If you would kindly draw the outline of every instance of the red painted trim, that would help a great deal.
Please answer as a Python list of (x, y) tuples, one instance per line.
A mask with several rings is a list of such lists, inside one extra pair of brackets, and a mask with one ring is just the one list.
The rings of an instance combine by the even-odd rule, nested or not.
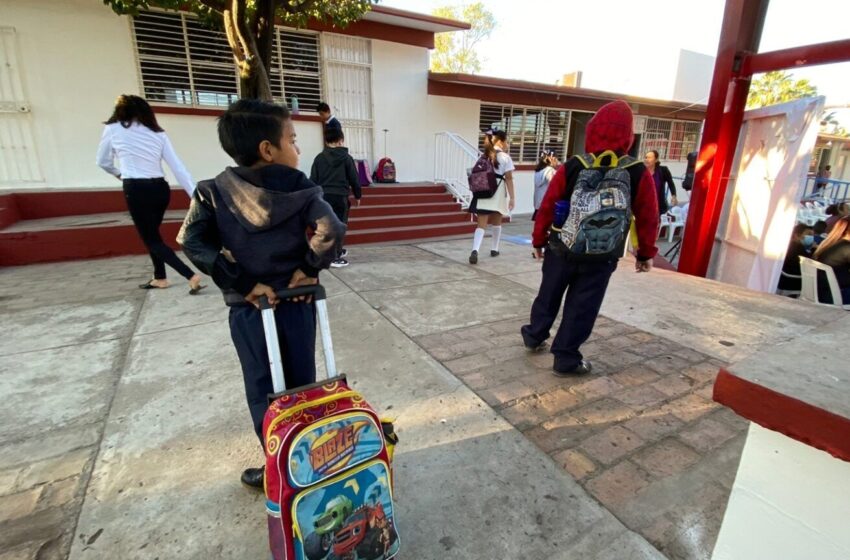
[(769, 0), (727, 0), (710, 93), (689, 210), (688, 227), (685, 231), (678, 271), (698, 276), (706, 276), (714, 245), (716, 233), (723, 207), (728, 180), (735, 154), (750, 83), (748, 78), (737, 78), (734, 73), (736, 64), (740, 61), (741, 53), (755, 51), (759, 43)]
[(553, 107), (594, 112), (610, 101), (623, 99), (637, 109), (636, 113), (641, 115), (691, 120), (702, 120), (705, 112), (705, 106), (630, 96), (590, 89), (561, 86), (524, 81), (465, 74), (429, 73), (428, 94), (475, 99), (484, 101)]
[[(224, 109), (213, 109), (190, 107), (185, 107), (169, 105), (154, 105), (153, 107), (156, 113), (161, 114), (191, 115), (196, 116), (209, 116), (216, 117), (220, 116), (224, 113)], [(321, 117), (316, 114), (298, 114), (291, 117), (293, 121), (314, 122), (323, 122)]]
[[(14, 193), (20, 220), (27, 220), (106, 213), (123, 212), (127, 210), (125, 199), (122, 190), (78, 190), (76, 191), (57, 191), (23, 192)], [(172, 189), (169, 210), (189, 209), (189, 199), (184, 190)]]
[(400, 17), (407, 19), (452, 27), (458, 30), (466, 30), (471, 29), (471, 25), (465, 22), (414, 12), (399, 9), (386, 6), (372, 5), (371, 12)]
[(536, 168), (536, 164), (518, 164), (516, 165), (515, 166), (515, 170), (520, 171), (534, 171)]
[(747, 55), (744, 59), (741, 75), (748, 76), (758, 73), (808, 66), (844, 62), (850, 60), (850, 39), (808, 45), (792, 48)]
[(14, 193), (10, 193), (8, 194), (0, 195), (0, 230), (10, 226), (18, 222), (21, 218), (17, 203), (16, 197)]
[(430, 49), (434, 49), (434, 33), (429, 31), (415, 29), (369, 21), (361, 20), (351, 24), (345, 28), (336, 27), (327, 23), (312, 21), (306, 27), (314, 31), (335, 33), (340, 34), (387, 41)]
[(736, 376), (722, 368), (716, 379), (714, 387), (714, 400), (730, 408), (740, 415), (768, 429), (779, 432), (808, 445), (823, 450), (844, 461), (850, 461), (850, 419), (835, 414), (789, 396), (777, 392)]

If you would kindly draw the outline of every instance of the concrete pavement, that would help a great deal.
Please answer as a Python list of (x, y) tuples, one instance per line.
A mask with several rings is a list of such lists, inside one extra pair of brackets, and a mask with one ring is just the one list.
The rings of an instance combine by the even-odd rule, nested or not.
[[(236, 357), (229, 340), (226, 310), (214, 289), (192, 298), (181, 285), (165, 291), (143, 292), (134, 288), (148, 273), (145, 257), (3, 269), (2, 320), (6, 340), (0, 342), (0, 386), (12, 399), (2, 412), (0, 475), (0, 558), (266, 558), (266, 537), (262, 498), (238, 485), (240, 470), (260, 463), (259, 448), (250, 430)], [(395, 416), (402, 441), (397, 453), (397, 495), (404, 558), (704, 558), (713, 543), (711, 517), (696, 507), (686, 527), (672, 523), (682, 477), (688, 475), (695, 489), (703, 481), (727, 478), (737, 464), (735, 418), (711, 418), (731, 433), (726, 454), (687, 448), (701, 458), (673, 474), (653, 472), (652, 455), (644, 450), (670, 441), (650, 441), (609, 463), (587, 452), (595, 472), (580, 474), (566, 458), (572, 447), (558, 447), (556, 460), (506, 409), (556, 391), (564, 399), (590, 396), (572, 385), (554, 386), (544, 356), (525, 356), (515, 331), (528, 312), (540, 273), (527, 245), (506, 243), (498, 260), (485, 255), (477, 269), (466, 265), (467, 240), (392, 247), (354, 247), (349, 268), (325, 274), (338, 362), (358, 389), (387, 414)], [(703, 363), (731, 357), (726, 348), (741, 350), (786, 339), (834, 317), (799, 303), (756, 304), (751, 293), (729, 301), (723, 288), (661, 273), (637, 278), (622, 264), (605, 305), (630, 298), (649, 304), (627, 310), (607, 307), (598, 340), (643, 333)], [(688, 300), (687, 289), (707, 300), (696, 339), (677, 323)], [(668, 524), (647, 528), (633, 510), (652, 505), (664, 511)], [(704, 500), (721, 511), (726, 498), (722, 484), (714, 483)], [(741, 328), (715, 325), (710, 314), (741, 322)], [(701, 381), (687, 391), (704, 390), (712, 375), (703, 369)], [(526, 222), (508, 226), (506, 234), (527, 232)], [(570, 406), (552, 412), (550, 419), (569, 417)], [(616, 428), (636, 417), (629, 415), (604, 427)], [(496, 384), (483, 375), (491, 370), (504, 377)], [(598, 394), (586, 404), (618, 401)], [(661, 304), (650, 299), (660, 292), (668, 297)], [(721, 336), (735, 347), (709, 342)], [(640, 488), (622, 489), (647, 476)], [(460, 371), (462, 359), (478, 367)], [(743, 309), (743, 318), (720, 310)], [(626, 491), (641, 500), (620, 500)]]

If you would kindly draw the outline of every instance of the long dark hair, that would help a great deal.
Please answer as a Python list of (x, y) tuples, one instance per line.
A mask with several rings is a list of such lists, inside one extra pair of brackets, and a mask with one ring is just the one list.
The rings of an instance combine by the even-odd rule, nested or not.
[(120, 122), (123, 127), (129, 128), (133, 122), (138, 122), (155, 132), (164, 132), (163, 128), (159, 126), (153, 110), (146, 100), (136, 95), (122, 94), (117, 98), (115, 107), (112, 115), (104, 124), (111, 124)]
[(835, 245), (850, 233), (850, 217), (844, 217), (837, 221), (828, 236), (818, 247), (814, 254), (816, 260), (820, 258), (826, 250)]

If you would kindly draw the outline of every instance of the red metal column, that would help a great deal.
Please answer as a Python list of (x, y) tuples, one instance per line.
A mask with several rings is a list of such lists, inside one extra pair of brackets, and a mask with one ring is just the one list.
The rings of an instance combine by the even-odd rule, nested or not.
[(735, 153), (746, 100), (749, 90), (749, 76), (739, 76), (744, 54), (757, 52), (769, 0), (727, 0), (699, 155), (691, 198), (688, 220), (680, 257), (679, 271), (698, 276), (706, 276), (725, 196), (728, 178)]

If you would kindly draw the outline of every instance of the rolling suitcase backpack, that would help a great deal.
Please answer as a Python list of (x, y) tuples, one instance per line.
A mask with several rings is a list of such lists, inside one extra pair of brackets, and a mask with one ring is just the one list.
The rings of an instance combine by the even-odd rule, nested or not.
[(261, 304), (263, 322), (275, 392), (263, 425), (266, 457), (265, 489), (271, 557), (275, 560), (387, 560), (396, 556), (400, 548), (394, 513), (391, 459), (397, 439), (389, 422), (383, 422), (362, 395), (348, 387), (345, 376), (336, 374), (324, 287), (319, 285), (279, 292), (281, 298), (314, 295), (328, 378), (312, 385), (286, 390), (273, 310), (264, 298)]

